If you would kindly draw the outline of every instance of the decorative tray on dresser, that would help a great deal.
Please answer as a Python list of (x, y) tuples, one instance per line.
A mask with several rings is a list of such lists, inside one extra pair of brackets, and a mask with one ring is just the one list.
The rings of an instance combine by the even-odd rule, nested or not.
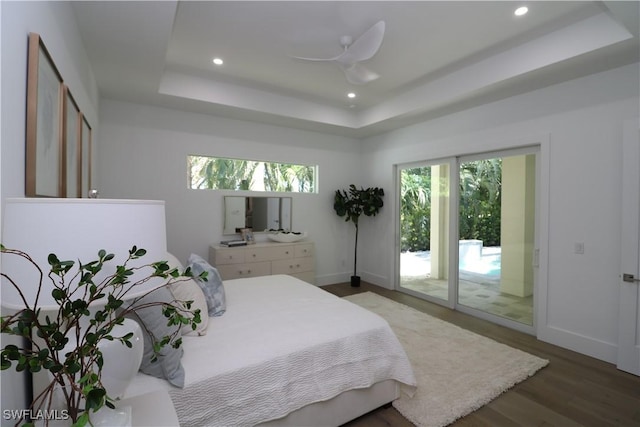
[(315, 284), (315, 269), (314, 242), (300, 241), (289, 243), (263, 242), (239, 247), (211, 246), (209, 250), (209, 263), (217, 268), (223, 280), (239, 278), (281, 274), (291, 275), (309, 283)]

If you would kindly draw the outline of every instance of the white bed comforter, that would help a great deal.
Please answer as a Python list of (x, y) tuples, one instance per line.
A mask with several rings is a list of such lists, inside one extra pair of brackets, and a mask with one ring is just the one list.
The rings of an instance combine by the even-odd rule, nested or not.
[(308, 404), (330, 399), (347, 390), (368, 387), (383, 380), (394, 379), (405, 385), (405, 392), (412, 393), (416, 382), (406, 354), (386, 321), (375, 314), (293, 277), (280, 275), (224, 281), (228, 309), (222, 317), (210, 318), (206, 335), (202, 337), (183, 337), (184, 351), (182, 362), (186, 372), (185, 388), (173, 388), (166, 382), (140, 373), (128, 391), (128, 395), (160, 387), (169, 389), (181, 426), (249, 426), (281, 417)]

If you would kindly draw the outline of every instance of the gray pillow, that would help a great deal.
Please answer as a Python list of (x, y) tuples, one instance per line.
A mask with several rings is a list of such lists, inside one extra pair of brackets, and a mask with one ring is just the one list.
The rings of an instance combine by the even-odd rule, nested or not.
[[(222, 316), (226, 310), (226, 300), (224, 288), (221, 278), (217, 270), (202, 258), (195, 254), (191, 254), (188, 260), (188, 267), (190, 267), (194, 278), (203, 291), (207, 303), (209, 316)], [(204, 270), (208, 273), (205, 281), (198, 277)]]
[[(180, 329), (180, 325), (167, 326), (168, 320), (162, 313), (162, 305), (137, 309), (126, 316), (140, 323), (143, 332), (144, 342), (144, 351), (140, 371), (158, 378), (166, 379), (176, 387), (184, 388), (185, 374), (181, 361), (183, 351), (182, 347), (175, 349), (169, 343), (160, 350), (156, 361), (152, 363), (154, 337), (158, 341)], [(160, 287), (137, 301), (132, 307), (150, 303), (171, 303), (174, 299), (169, 289), (165, 287)], [(149, 332), (154, 336), (150, 337)]]

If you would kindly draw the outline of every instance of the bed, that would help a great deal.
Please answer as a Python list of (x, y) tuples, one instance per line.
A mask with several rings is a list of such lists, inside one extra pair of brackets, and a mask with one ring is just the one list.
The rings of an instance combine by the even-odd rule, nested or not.
[(183, 336), (184, 353), (181, 360), (185, 373), (184, 388), (174, 387), (165, 380), (139, 373), (129, 387), (125, 398), (159, 389), (168, 390), (182, 426), (314, 426), (339, 425), (395, 400), (402, 393), (413, 394), (416, 382), (411, 366), (401, 345), (385, 320), (373, 313), (291, 276), (277, 275), (224, 281), (227, 309), (223, 316), (209, 318), (205, 336)]

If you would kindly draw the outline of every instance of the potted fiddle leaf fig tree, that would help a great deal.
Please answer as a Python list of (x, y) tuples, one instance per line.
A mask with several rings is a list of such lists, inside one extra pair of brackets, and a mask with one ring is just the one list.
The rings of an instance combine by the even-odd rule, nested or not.
[(362, 188), (358, 189), (355, 185), (351, 184), (348, 190), (336, 190), (335, 194), (333, 207), (339, 217), (345, 217), (346, 222), (352, 222), (355, 227), (354, 266), (353, 274), (351, 277), (351, 286), (356, 287), (360, 286), (360, 278), (357, 274), (357, 254), (359, 223), (359, 219), (362, 214), (369, 216), (375, 216), (379, 212), (383, 205), (383, 200), (384, 192), (382, 188), (372, 187), (366, 189)]
[[(193, 277), (189, 268), (182, 272), (169, 266), (167, 261), (153, 262), (133, 267), (130, 262), (146, 255), (146, 249), (133, 247), (125, 261), (115, 268), (115, 273), (103, 277), (99, 275), (107, 263), (114, 259), (114, 255), (100, 249), (97, 260), (85, 263), (61, 260), (53, 253), (48, 256), (49, 267), (40, 266), (25, 252), (0, 246), (0, 254), (19, 257), (38, 272), (39, 283), (18, 283), (4, 272), (0, 273), (3, 286), (12, 286), (20, 295), (25, 307), (1, 318), (1, 333), (21, 337), (23, 344), (3, 344), (0, 354), (1, 370), (13, 368), (17, 371), (48, 372), (50, 381), (43, 392), (35, 396), (27, 414), (54, 410), (51, 403), (61, 397), (66, 408), (60, 410), (74, 427), (92, 424), (91, 415), (103, 407), (114, 408), (113, 398), (108, 395), (102, 380), (103, 356), (100, 344), (106, 341), (118, 341), (124, 346), (131, 348), (133, 332), (122, 334), (113, 329), (125, 322), (125, 316), (143, 308), (159, 305), (169, 325), (190, 325), (194, 330), (201, 321), (200, 310), (190, 310), (192, 301), (147, 302), (142, 299), (154, 289), (132, 300), (140, 302), (139, 306), (124, 304), (132, 289), (154, 278), (166, 279), (160, 287)], [(49, 286), (44, 286), (44, 280), (50, 280), (53, 285), (51, 293), (58, 308), (50, 311), (45, 315), (41, 303), (27, 301), (20, 286), (36, 286), (39, 293)], [(161, 348), (167, 345), (177, 348), (182, 344), (177, 328), (175, 334), (154, 338), (152, 360), (157, 358)], [(135, 272), (145, 272), (137, 279), (131, 280)], [(97, 303), (100, 308), (89, 310), (93, 303)], [(206, 272), (198, 277), (206, 280)], [(28, 420), (22, 419), (25, 425), (31, 425)]]

